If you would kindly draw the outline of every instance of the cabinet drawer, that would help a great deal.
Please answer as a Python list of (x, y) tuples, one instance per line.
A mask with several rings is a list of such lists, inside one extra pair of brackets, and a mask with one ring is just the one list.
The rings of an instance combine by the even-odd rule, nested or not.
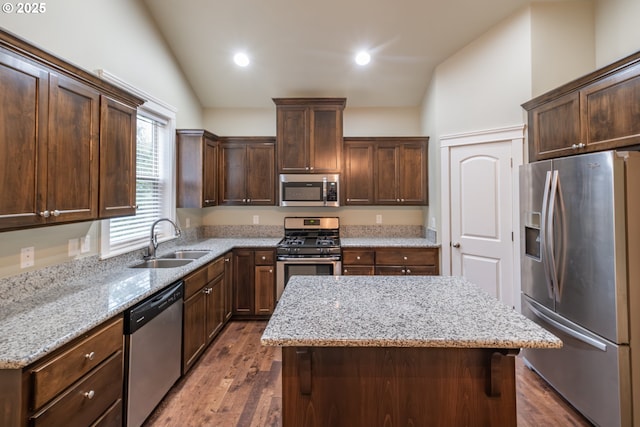
[(255, 265), (273, 265), (274, 263), (274, 252), (271, 250), (256, 250), (255, 253), (254, 257), (254, 261)]
[(412, 249), (400, 248), (395, 250), (391, 249), (382, 249), (376, 250), (376, 265), (436, 265), (436, 251), (432, 249)]
[(342, 275), (374, 275), (374, 265), (367, 266), (357, 265), (344, 265)]
[(219, 259), (215, 260), (208, 265), (208, 277), (209, 281), (213, 280), (214, 279), (224, 272), (224, 259), (222, 258), (217, 258)]
[(80, 427), (90, 425), (102, 415), (117, 400), (121, 397), (123, 386), (123, 351), (119, 351), (97, 368), (44, 409), (32, 417), (32, 426), (36, 427), (61, 426), (72, 427), (76, 426)]
[(119, 427), (123, 425), (123, 412), (122, 399), (118, 399), (103, 415), (90, 426), (93, 427)]
[(437, 275), (437, 269), (435, 265), (428, 265), (414, 266), (408, 265), (410, 266), (405, 266), (405, 275)]
[(203, 267), (190, 275), (184, 279), (184, 298), (185, 300), (197, 292), (205, 285), (208, 283), (208, 267)]
[(349, 249), (343, 251), (343, 264), (347, 264), (351, 265), (355, 264), (366, 265), (373, 265), (375, 257), (374, 256), (374, 251), (370, 249), (364, 250), (353, 250)]
[(33, 389), (31, 404), (31, 409), (37, 409), (99, 364), (116, 351), (123, 349), (123, 318), (118, 318), (117, 320), (109, 324), (78, 343), (68, 350), (41, 364), (32, 369), (30, 373)]

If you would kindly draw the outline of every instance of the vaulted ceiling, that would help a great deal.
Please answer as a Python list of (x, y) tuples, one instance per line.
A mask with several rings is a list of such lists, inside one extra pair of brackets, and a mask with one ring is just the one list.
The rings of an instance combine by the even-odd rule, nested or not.
[[(434, 69), (438, 64), (526, 4), (529, 0), (216, 0), (140, 0), (145, 4), (204, 108), (261, 108), (273, 106), (272, 97), (347, 97), (347, 105), (351, 107), (414, 107), (420, 105)], [(353, 58), (356, 52), (362, 49), (369, 50), (372, 58), (368, 66), (356, 65)], [(242, 50), (250, 56), (251, 64), (243, 68), (233, 64), (233, 54)]]

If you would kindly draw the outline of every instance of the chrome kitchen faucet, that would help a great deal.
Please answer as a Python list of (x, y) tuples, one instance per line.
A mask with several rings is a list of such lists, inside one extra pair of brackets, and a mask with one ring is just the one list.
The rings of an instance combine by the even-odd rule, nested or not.
[(155, 232), (155, 227), (159, 222), (166, 221), (172, 224), (174, 228), (175, 232), (175, 236), (178, 237), (181, 235), (181, 231), (179, 227), (171, 220), (167, 218), (160, 218), (153, 223), (151, 227), (150, 236), (150, 241), (149, 245), (147, 249), (147, 255), (144, 256), (144, 259), (154, 259), (156, 256), (157, 247), (158, 247), (157, 235)]

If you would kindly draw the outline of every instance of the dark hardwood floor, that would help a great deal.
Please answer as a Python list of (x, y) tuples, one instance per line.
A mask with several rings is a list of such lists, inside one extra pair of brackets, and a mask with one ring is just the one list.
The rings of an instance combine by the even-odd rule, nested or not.
[[(279, 348), (260, 346), (260, 337), (266, 325), (265, 321), (231, 321), (190, 372), (177, 383), (146, 422), (143, 427), (172, 427), (176, 426), (195, 427), (279, 427), (281, 423), (281, 353)], [(517, 385), (518, 427), (551, 427), (592, 426), (589, 422), (580, 415), (536, 374), (524, 366), (519, 357), (516, 363)]]

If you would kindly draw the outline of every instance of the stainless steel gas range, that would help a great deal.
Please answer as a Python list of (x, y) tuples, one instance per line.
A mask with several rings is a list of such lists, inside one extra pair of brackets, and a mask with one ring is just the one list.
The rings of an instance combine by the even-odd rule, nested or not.
[(284, 217), (284, 237), (277, 245), (277, 299), (279, 299), (290, 277), (294, 275), (341, 275), (341, 255), (339, 231), (339, 217)]

